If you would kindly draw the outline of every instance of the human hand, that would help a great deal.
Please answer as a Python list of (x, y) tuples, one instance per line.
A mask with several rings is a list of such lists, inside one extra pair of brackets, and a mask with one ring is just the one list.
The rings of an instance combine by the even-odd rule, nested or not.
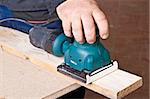
[(100, 35), (102, 39), (104, 39), (108, 38), (109, 35), (108, 30), (108, 22), (105, 15), (100, 9), (97, 4), (96, 0), (67, 0), (61, 4), (57, 7), (57, 13), (59, 17), (62, 21), (62, 25), (64, 30), (65, 35), (69, 37), (75, 36), (74, 37), (76, 40), (77, 41), (82, 44), (85, 40), (85, 38), (87, 42), (91, 44), (95, 42), (96, 41), (95, 24), (96, 23), (99, 30), (100, 31), (99, 34)]

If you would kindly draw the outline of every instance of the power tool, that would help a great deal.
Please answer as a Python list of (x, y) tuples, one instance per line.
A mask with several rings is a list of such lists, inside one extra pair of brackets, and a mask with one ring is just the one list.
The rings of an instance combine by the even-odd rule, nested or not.
[(109, 53), (101, 43), (99, 39), (100, 39), (97, 27), (96, 30), (97, 35), (96, 39), (96, 42), (93, 44), (89, 44), (86, 42), (83, 44), (79, 44), (75, 39), (66, 37), (63, 32), (62, 30), (61, 21), (57, 20), (48, 24), (44, 24), (34, 25), (27, 22), (25, 20), (14, 18), (8, 8), (2, 7), (4, 13), (2, 13), (0, 21), (0, 25), (3, 26), (19, 30), (27, 34), (29, 34), (30, 41), (33, 46), (43, 49), (49, 53), (50, 53), (56, 56), (63, 56), (64, 54), (64, 63), (63, 63), (57, 67), (57, 70), (62, 73), (68, 75), (81, 81), (87, 84), (91, 83), (96, 80), (112, 72), (118, 68), (118, 65), (116, 61), (111, 61)]
[(112, 61), (110, 58), (109, 52), (107, 50), (102, 44), (99, 39), (101, 39), (100, 38), (97, 31), (96, 41), (94, 44), (90, 44), (86, 42), (83, 44), (78, 43), (75, 39), (71, 38), (65, 36), (64, 33), (56, 32), (58, 30), (52, 31), (51, 31), (48, 29), (40, 27), (35, 27), (31, 29), (29, 34), (30, 40), (30, 42), (35, 46), (41, 48), (50, 53), (56, 56), (63, 56), (64, 54), (64, 63), (63, 63), (57, 67), (57, 70), (62, 73), (66, 75), (70, 76), (83, 82), (87, 84), (91, 83), (96, 80), (118, 69), (118, 64), (116, 61)]

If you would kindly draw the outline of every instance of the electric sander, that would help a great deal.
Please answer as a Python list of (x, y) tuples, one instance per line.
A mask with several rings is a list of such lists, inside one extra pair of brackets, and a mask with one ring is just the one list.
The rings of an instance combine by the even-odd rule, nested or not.
[(2, 16), (2, 18), (0, 22), (0, 25), (3, 26), (19, 30), (25, 33), (29, 34), (30, 42), (35, 46), (39, 48), (43, 49), (49, 53), (50, 53), (56, 56), (63, 56), (64, 54), (64, 63), (57, 67), (57, 70), (62, 73), (70, 76), (88, 84), (112, 72), (118, 68), (118, 65), (116, 61), (111, 61), (109, 53), (101, 43), (99, 39), (100, 39), (99, 35), (98, 30), (97, 28), (96, 34), (97, 32), (96, 42), (93, 44), (89, 44), (86, 42), (83, 44), (79, 44), (75, 39), (66, 37), (63, 32), (62, 29), (61, 22), (58, 20), (51, 22), (47, 24), (40, 24), (34, 25), (29, 23), (24, 20), (18, 19), (13, 17), (6, 7), (4, 7), (4, 11), (9, 15), (6, 15)]
[(43, 49), (48, 52), (56, 56), (64, 56), (64, 63), (63, 63), (57, 67), (57, 70), (62, 73), (69, 76), (81, 81), (87, 84), (91, 83), (110, 73), (118, 69), (118, 65), (117, 61), (112, 61), (110, 58), (109, 52), (107, 50), (102, 44), (100, 41), (100, 39), (98, 31), (97, 30), (96, 41), (94, 44), (90, 44), (86, 42), (83, 44), (78, 43), (74, 38), (70, 38), (65, 36), (64, 33), (63, 33), (58, 30), (51, 30), (41, 27), (35, 27), (31, 29), (29, 34), (30, 42), (35, 46), (39, 48)]

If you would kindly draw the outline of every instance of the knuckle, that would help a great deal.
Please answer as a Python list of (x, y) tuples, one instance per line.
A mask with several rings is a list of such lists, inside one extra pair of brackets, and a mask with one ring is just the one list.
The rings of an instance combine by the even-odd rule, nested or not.
[(56, 9), (57, 13), (60, 13), (61, 9), (61, 7), (59, 5)]
[(65, 11), (63, 7), (61, 7), (61, 5), (57, 7), (56, 10), (57, 14), (60, 15), (65, 13)]

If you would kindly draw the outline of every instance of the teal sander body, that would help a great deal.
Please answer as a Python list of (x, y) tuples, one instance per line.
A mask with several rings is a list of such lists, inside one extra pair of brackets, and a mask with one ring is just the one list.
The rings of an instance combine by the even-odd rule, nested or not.
[[(94, 81), (100, 77), (100, 75), (97, 74), (100, 73), (106, 69), (111, 69), (106, 73), (102, 73), (104, 74), (102, 75), (107, 74), (117, 69), (117, 67), (115, 66), (113, 66), (113, 62), (111, 61), (109, 53), (105, 47), (104, 47), (100, 41), (99, 36), (98, 34), (96, 40), (97, 41), (93, 44), (90, 44), (86, 42), (83, 44), (78, 43), (76, 40), (72, 40), (64, 35), (64, 33), (62, 33), (62, 34), (58, 36), (54, 43), (53, 48), (53, 54), (56, 54), (54, 55), (59, 56), (64, 55), (64, 63), (57, 67), (57, 70), (62, 73), (66, 75), (68, 75), (81, 81), (88, 84)], [(89, 78), (96, 76), (94, 75), (98, 75), (99, 77), (95, 77), (95, 79), (92, 78), (92, 80)], [(87, 80), (88, 78), (88, 82)], [(60, 43), (61, 42), (63, 43)]]
[(65, 63), (71, 67), (79, 71), (84, 71), (88, 73), (90, 73), (95, 70), (104, 66), (110, 64), (110, 57), (108, 52), (99, 41), (98, 39), (94, 44), (87, 44), (89, 43), (79, 44), (78, 42), (74, 41), (69, 48), (65, 53)]
[(79, 71), (87, 71), (85, 72), (90, 73), (95, 70), (109, 64), (111, 60), (110, 61), (110, 56), (108, 52), (100, 42), (98, 39), (94, 44), (83, 43), (85, 44), (79, 44), (76, 40), (75, 42), (75, 39), (73, 43), (66, 41), (64, 42), (63, 46), (63, 50), (64, 54), (65, 64), (69, 65), (70, 67), (75, 69)]
[[(97, 32), (96, 41), (94, 44), (90, 44), (86, 42), (83, 44), (79, 44), (75, 39), (66, 37), (64, 34), (65, 33), (57, 33), (52, 31), (52, 33), (50, 33), (50, 31), (46, 29), (40, 28), (34, 28), (32, 29), (31, 29), (29, 37), (30, 37), (30, 42), (35, 46), (43, 49), (52, 54), (56, 56), (63, 56), (64, 54), (64, 63), (63, 63), (57, 67), (57, 70), (62, 73), (66, 75), (68, 75), (83, 82), (87, 84), (92, 83), (92, 82), (117, 69), (118, 67), (117, 63), (112, 61), (111, 61), (109, 53), (105, 47), (104, 47), (100, 41), (100, 39), (98, 31)], [(39, 38), (39, 36), (41, 40), (34, 38)]]

